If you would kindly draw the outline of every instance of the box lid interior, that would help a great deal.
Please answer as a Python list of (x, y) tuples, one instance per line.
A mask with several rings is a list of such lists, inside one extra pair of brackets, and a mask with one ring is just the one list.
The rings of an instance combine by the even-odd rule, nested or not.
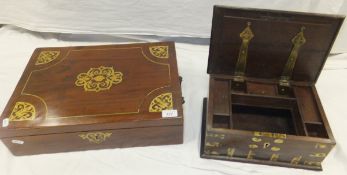
[(305, 41), (298, 50), (296, 62), (292, 72), (291, 80), (294, 82), (302, 82), (311, 85), (316, 82), (327, 58), (344, 18), (343, 16), (314, 14), (268, 10), (250, 9), (234, 8), (219, 6), (215, 6), (214, 9), (208, 66), (208, 73), (213, 74), (228, 75), (235, 76), (235, 70), (242, 42), (240, 35), (247, 27), (252, 31), (253, 35), (248, 43), (248, 49), (245, 73), (244, 77), (258, 79), (275, 81), (279, 80), (289, 57), (294, 47), (293, 38), (302, 31)]
[[(40, 48), (35, 50), (14, 92), (2, 114), (1, 121), (10, 121), (0, 126), (0, 138), (19, 136), (86, 131), (145, 127), (179, 125), (183, 125), (182, 99), (178, 76), (174, 42), (169, 42), (154, 43), (119, 45)], [(161, 111), (167, 109), (175, 109), (179, 112), (177, 117), (169, 118), (162, 118)]]

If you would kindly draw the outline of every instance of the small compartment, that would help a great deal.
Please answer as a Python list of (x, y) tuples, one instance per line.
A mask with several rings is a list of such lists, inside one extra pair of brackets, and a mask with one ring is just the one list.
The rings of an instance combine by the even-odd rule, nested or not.
[(230, 128), (230, 116), (222, 115), (214, 115), (213, 118), (213, 127), (216, 128)]
[(271, 96), (276, 96), (276, 85), (272, 84), (259, 83), (253, 82), (247, 82), (247, 93), (252, 94), (264, 95)]
[(229, 85), (229, 81), (225, 80), (217, 79), (218, 80), (214, 80), (214, 89), (216, 89), (216, 91), (214, 91), (213, 97), (213, 101), (214, 107), (213, 105), (215, 115), (229, 115), (230, 113), (230, 99), (229, 92), (230, 94)]
[(296, 134), (292, 113), (289, 109), (279, 109), (260, 107), (253, 106), (237, 105), (232, 105), (232, 120), (234, 129), (254, 131), (258, 131), (278, 133), (292, 134)]
[(249, 95), (242, 94), (232, 93), (231, 98), (231, 128), (240, 130), (257, 131), (279, 133), (294, 135), (306, 135), (305, 127), (302, 119), (300, 115), (296, 101), (294, 98), (290, 98), (268, 97), (256, 95)]
[(308, 135), (308, 136), (315, 137), (328, 138), (328, 136), (324, 126), (322, 123), (305, 123), (307, 129)]

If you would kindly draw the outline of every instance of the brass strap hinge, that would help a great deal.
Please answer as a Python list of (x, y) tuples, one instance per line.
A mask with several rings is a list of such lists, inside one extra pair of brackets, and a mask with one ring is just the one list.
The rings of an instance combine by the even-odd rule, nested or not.
[(248, 50), (248, 46), (250, 42), (250, 41), (254, 36), (254, 35), (250, 27), (251, 23), (252, 22), (248, 22), (246, 27), (240, 34), (240, 38), (242, 39), (242, 43), (240, 47), (239, 54), (234, 75), (235, 75), (234, 81), (244, 81), (244, 77), (245, 73), (247, 60)]
[(236, 64), (235, 73), (234, 71), (233, 86), (237, 89), (244, 89), (245, 87), (245, 82), (244, 84), (245, 78), (244, 79), (246, 68), (246, 67), (248, 52), (248, 47), (251, 40), (254, 36), (254, 35), (250, 27), (251, 26), (251, 22), (248, 22), (246, 28), (240, 33), (240, 37), (242, 40), (241, 46), (240, 47), (238, 59)]
[(305, 44), (306, 40), (304, 36), (304, 33), (305, 27), (301, 27), (301, 29), (299, 33), (297, 33), (295, 37), (291, 40), (293, 44), (293, 46), (291, 52), (289, 56), (286, 64), (284, 68), (281, 76), (279, 82), (279, 93), (283, 95), (287, 94), (287, 90), (290, 86), (290, 81), (293, 71), (298, 55), (300, 49), (303, 44)]

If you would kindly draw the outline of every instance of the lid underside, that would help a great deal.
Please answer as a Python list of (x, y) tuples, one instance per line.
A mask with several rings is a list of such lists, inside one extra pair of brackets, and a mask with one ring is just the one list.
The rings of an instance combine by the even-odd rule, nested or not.
[[(297, 82), (302, 82), (310, 84), (315, 83), (326, 60), (344, 18), (343, 16), (324, 15), (304, 13), (278, 11), (270, 10), (249, 9), (231, 8), (219, 6), (215, 6), (214, 11), (209, 56), (208, 73), (212, 74), (229, 75), (236, 76), (240, 66), (237, 63), (240, 57), (246, 57), (244, 77), (268, 80), (279, 80), (283, 73), (290, 56), (296, 59), (291, 75), (291, 80)], [(302, 36), (303, 42), (294, 41), (302, 31)], [(248, 31), (248, 36), (244, 34)]]

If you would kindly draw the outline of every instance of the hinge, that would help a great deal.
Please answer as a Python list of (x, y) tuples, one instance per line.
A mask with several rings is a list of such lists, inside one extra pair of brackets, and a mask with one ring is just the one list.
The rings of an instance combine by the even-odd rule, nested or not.
[(297, 33), (295, 37), (291, 40), (293, 44), (293, 47), (289, 56), (286, 64), (284, 68), (281, 76), (279, 81), (278, 92), (281, 95), (290, 95), (292, 94), (290, 82), (295, 64), (298, 56), (299, 51), (302, 45), (305, 44), (306, 40), (304, 36), (304, 33), (305, 27), (301, 27), (301, 29), (299, 33)]
[(235, 90), (243, 90), (246, 88), (245, 79), (245, 73), (247, 60), (248, 50), (248, 46), (250, 42), (250, 41), (254, 36), (254, 35), (250, 27), (251, 26), (251, 22), (248, 22), (246, 28), (240, 33), (240, 37), (242, 40), (241, 46), (240, 47), (238, 59), (236, 65), (232, 86)]

